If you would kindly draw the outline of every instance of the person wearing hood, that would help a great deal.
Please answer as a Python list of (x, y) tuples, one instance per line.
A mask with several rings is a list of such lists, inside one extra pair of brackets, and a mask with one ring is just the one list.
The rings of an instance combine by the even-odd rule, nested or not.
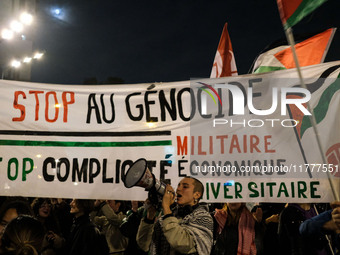
[[(185, 177), (179, 183), (175, 193), (173, 187), (167, 185), (162, 201), (162, 206), (163, 214), (160, 218), (156, 219), (156, 209), (152, 206), (148, 207), (146, 216), (141, 221), (136, 238), (139, 246), (145, 251), (149, 251), (149, 254), (154, 255), (187, 254), (194, 254), (203, 255), (210, 254), (213, 241), (213, 220), (209, 212), (208, 206), (199, 202), (203, 195), (204, 187), (200, 181), (191, 177)], [(177, 198), (177, 204), (173, 206), (175, 199), (175, 194)]]

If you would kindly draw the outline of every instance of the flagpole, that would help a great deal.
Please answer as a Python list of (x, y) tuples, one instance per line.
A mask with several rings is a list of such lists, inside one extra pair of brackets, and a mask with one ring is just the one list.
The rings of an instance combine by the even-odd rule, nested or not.
[[(294, 60), (302, 88), (307, 89), (306, 85), (305, 85), (301, 69), (295, 49), (295, 43), (291, 27), (287, 27), (289, 28), (284, 28), (287, 40), (291, 48)], [(309, 102), (307, 102), (307, 108), (309, 112), (312, 112), (312, 115), (309, 116), (316, 138), (317, 143), (320, 153), (322, 157), (323, 164), (327, 164), (327, 163), (323, 149), (321, 143), (319, 135), (316, 124), (316, 121), (310, 106)], [(339, 196), (338, 195), (335, 191), (335, 190), (329, 171), (327, 171), (327, 175), (330, 186), (335, 200), (340, 200)]]

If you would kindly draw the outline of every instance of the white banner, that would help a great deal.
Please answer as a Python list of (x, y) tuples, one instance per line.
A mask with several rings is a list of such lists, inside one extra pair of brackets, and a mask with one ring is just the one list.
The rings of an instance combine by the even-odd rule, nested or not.
[[(303, 73), (311, 98), (299, 86), (296, 70), (288, 70), (258, 75), (249, 75), (217, 79), (210, 79), (168, 83), (88, 86), (28, 83), (0, 80), (0, 195), (17, 196), (137, 200), (145, 200), (147, 194), (141, 187), (125, 188), (122, 179), (133, 162), (141, 157), (147, 159), (149, 168), (157, 178), (170, 180), (174, 188), (183, 176), (192, 176), (201, 180), (205, 187), (204, 200), (210, 202), (240, 201), (287, 202), (326, 202), (334, 200), (328, 176), (338, 193), (340, 172), (338, 168), (340, 145), (339, 91), (340, 87), (337, 79), (340, 71), (340, 61), (305, 68)], [(308, 117), (303, 111), (306, 107), (304, 100), (310, 104), (318, 123), (318, 129), (327, 161), (323, 163), (316, 142), (314, 130), (308, 123)]]

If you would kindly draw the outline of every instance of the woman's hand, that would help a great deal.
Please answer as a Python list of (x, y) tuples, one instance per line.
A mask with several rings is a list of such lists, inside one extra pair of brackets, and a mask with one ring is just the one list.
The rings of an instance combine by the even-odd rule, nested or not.
[(175, 192), (173, 188), (168, 184), (166, 187), (165, 192), (163, 196), (162, 203), (163, 211), (164, 215), (170, 214), (173, 212), (170, 209), (171, 203), (172, 205), (175, 201)]

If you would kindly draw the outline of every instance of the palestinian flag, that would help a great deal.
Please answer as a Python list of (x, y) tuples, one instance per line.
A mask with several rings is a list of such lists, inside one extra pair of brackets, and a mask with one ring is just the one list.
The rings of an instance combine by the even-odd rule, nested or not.
[[(297, 36), (296, 40), (300, 42), (295, 45), (296, 52), (301, 67), (306, 66), (312, 65), (319, 64), (323, 62), (327, 53), (335, 32), (337, 28), (331, 28), (319, 33), (314, 35), (310, 37), (302, 36)], [(275, 42), (272, 46), (267, 47), (267, 50), (259, 55), (253, 64), (252, 73), (261, 73), (285, 69), (295, 68), (295, 64), (291, 48), (286, 41)]]
[[(313, 108), (313, 115), (315, 116), (316, 124), (322, 122), (325, 118), (328, 111), (329, 110), (332, 99), (336, 94), (337, 93), (339, 93), (340, 87), (340, 73), (339, 76), (329, 85), (322, 92), (317, 102)], [(293, 114), (293, 115), (294, 119), (299, 120), (298, 129), (298, 133), (300, 138), (302, 138), (305, 133), (308, 129), (312, 127), (312, 124), (309, 117), (296, 114)], [(292, 113), (299, 112), (297, 109), (292, 109)], [(320, 81), (323, 82), (325, 78), (320, 78)], [(291, 109), (292, 107), (296, 108), (296, 106), (294, 105), (290, 105)], [(308, 89), (308, 84), (307, 87)]]
[(227, 28), (227, 23), (225, 23), (220, 40), (215, 57), (211, 73), (210, 78), (217, 78), (222, 77), (233, 76), (238, 75), (234, 56), (231, 42)]
[(281, 18), (284, 28), (286, 29), (293, 26), (316, 9), (325, 2), (328, 0), (277, 0), (277, 3)]
[[(340, 142), (338, 132), (338, 128), (340, 124), (338, 110), (339, 112), (340, 92), (340, 65), (334, 65), (326, 70), (315, 80), (311, 83), (307, 83), (306, 86), (311, 94), (311, 99), (309, 102), (311, 113), (315, 116), (316, 125), (322, 148), (323, 148), (328, 165), (329, 164), (340, 167)], [(295, 120), (298, 124), (295, 128), (296, 136), (301, 145), (301, 149), (306, 159), (306, 163), (315, 163), (319, 153), (316, 142), (315, 135), (309, 116), (304, 116), (298, 108), (294, 105), (289, 105), (288, 108), (290, 118)], [(340, 177), (340, 171), (335, 169), (329, 172), (335, 177)], [(288, 95), (287, 98), (299, 98), (299, 95)], [(314, 170), (313, 176), (316, 174)]]

